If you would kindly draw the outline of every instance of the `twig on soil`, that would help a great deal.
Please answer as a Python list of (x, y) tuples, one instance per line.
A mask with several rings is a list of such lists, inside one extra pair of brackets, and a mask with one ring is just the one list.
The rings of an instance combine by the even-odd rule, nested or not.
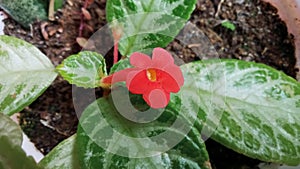
[(50, 0), (49, 5), (48, 14), (48, 18), (50, 21), (54, 21), (55, 20), (54, 15), (54, 1), (56, 0)]
[(220, 12), (222, 5), (223, 4), (225, 0), (221, 0), (218, 5), (216, 13), (215, 14), (216, 19), (217, 18)]
[(41, 32), (44, 39), (47, 40), (49, 39), (49, 36), (46, 30), (46, 26), (49, 24), (47, 22), (43, 22), (42, 24), (41, 22), (40, 29), (41, 27)]
[(189, 48), (198, 47), (202, 45), (199, 43), (195, 44), (190, 44), (186, 46)]
[(29, 33), (30, 37), (33, 37), (34, 33), (34, 29), (32, 24), (28, 25), (30, 26), (30, 35)]
[(267, 49), (269, 48), (265, 47), (261, 54), (262, 55), (263, 55), (269, 50)]
[(69, 136), (71, 131), (72, 130), (66, 131), (62, 131), (55, 127), (51, 125), (50, 126), (50, 121), (48, 120), (42, 120), (41, 118), (40, 122), (42, 125), (51, 129), (62, 135), (67, 136)]
[(42, 120), (41, 118), (40, 122), (43, 126), (47, 127), (53, 130), (56, 130), (55, 127), (54, 127), (49, 124), (50, 122), (51, 121)]
[(209, 39), (211, 39), (212, 43), (215, 43), (216, 41), (223, 42), (223, 40), (216, 32), (215, 33), (212, 29), (208, 28), (204, 30), (206, 31), (204, 32), (207, 32), (207, 34), (214, 37), (215, 38), (209, 37)]

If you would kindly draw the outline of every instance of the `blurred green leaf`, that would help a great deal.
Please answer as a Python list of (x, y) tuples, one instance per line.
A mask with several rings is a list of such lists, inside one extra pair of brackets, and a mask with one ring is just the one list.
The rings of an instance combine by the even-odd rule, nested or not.
[(227, 21), (222, 22), (222, 24), (221, 25), (226, 28), (230, 30), (235, 31), (236, 28), (234, 24), (231, 22), (227, 20)]
[(11, 143), (10, 139), (6, 136), (0, 136), (0, 169), (41, 169), (41, 168), (37, 166), (37, 165), (32, 157), (27, 157), (25, 153), (22, 149), (21, 147)]
[(23, 26), (26, 28), (29, 28), (30, 24), (37, 20), (46, 20), (47, 18), (48, 5), (48, 1), (46, 0), (0, 0), (0, 7), (6, 11), (9, 15)]
[(64, 0), (55, 0), (54, 5), (54, 10), (57, 11), (57, 10), (62, 8), (64, 3)]
[(22, 131), (19, 125), (13, 121), (7, 116), (3, 114), (0, 113), (0, 137), (3, 136), (7, 137), (12, 144), (17, 146), (21, 146), (22, 142)]

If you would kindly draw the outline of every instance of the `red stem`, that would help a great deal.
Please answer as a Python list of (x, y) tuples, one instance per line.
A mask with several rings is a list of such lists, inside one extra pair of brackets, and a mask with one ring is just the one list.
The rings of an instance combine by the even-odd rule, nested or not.
[(79, 37), (82, 37), (82, 33), (85, 26), (83, 20), (81, 19), (79, 30)]
[(84, 6), (85, 10), (88, 6), (88, 0), (85, 0)]
[[(79, 33), (79, 37), (82, 37), (83, 30), (85, 26), (84, 20), (84, 16), (82, 12), (81, 14), (80, 22)], [(86, 9), (88, 6), (88, 0), (85, 0), (83, 8)]]
[(113, 64), (116, 64), (118, 61), (118, 42), (117, 40), (114, 44), (114, 50), (113, 57), (114, 55)]

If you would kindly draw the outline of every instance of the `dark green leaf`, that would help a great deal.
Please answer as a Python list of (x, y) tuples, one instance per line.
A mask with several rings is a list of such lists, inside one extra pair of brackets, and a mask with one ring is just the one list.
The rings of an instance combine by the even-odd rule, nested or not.
[(105, 61), (102, 55), (95, 52), (85, 51), (83, 51), (78, 54), (70, 56), (66, 59), (56, 68), (63, 78), (69, 82), (69, 83), (74, 84), (80, 87), (91, 88), (99, 87), (101, 78), (107, 75)]
[(63, 141), (53, 149), (40, 161), (39, 165), (46, 169), (68, 169), (75, 168), (73, 165), (74, 152), (74, 148), (76, 135), (74, 135)]
[[(112, 97), (99, 99), (88, 107), (84, 112), (81, 118), (77, 133), (76, 148), (78, 151), (78, 157), (81, 168), (97, 169), (126, 168), (135, 169), (133, 168), (161, 169), (210, 168), (210, 165), (204, 143), (201, 139), (200, 134), (187, 119), (194, 118), (189, 112), (195, 107), (189, 105), (183, 106), (187, 113), (178, 114), (176, 110), (170, 107), (166, 108), (159, 118), (148, 123), (137, 123), (129, 120), (120, 115), (113, 104), (124, 105), (124, 107), (118, 107), (124, 111), (129, 113), (127, 118), (131, 118), (147, 120), (147, 114), (150, 112), (131, 112), (127, 106), (124, 97), (128, 91), (118, 87), (114, 91), (120, 92), (115, 97), (119, 99), (112, 102)], [(137, 108), (144, 109), (147, 105), (141, 105), (142, 99), (134, 97), (130, 98)], [(182, 132), (182, 128), (188, 129), (186, 133)], [(179, 128), (177, 119), (182, 122)], [(180, 144), (171, 144), (176, 140)], [(177, 105), (181, 103), (175, 102)], [(132, 158), (134, 157), (142, 157), (140, 158)]]
[(0, 0), (0, 6), (13, 18), (23, 26), (29, 29), (29, 25), (33, 22), (37, 20), (43, 20), (47, 19), (48, 4), (48, 0)]
[(122, 32), (122, 37), (119, 43), (119, 50), (123, 56), (128, 56), (132, 53), (138, 51), (147, 53), (151, 52), (154, 47), (165, 47), (168, 43), (172, 41), (182, 28), (190, 16), (195, 7), (196, 0), (145, 0), (141, 1), (131, 0), (107, 0), (106, 10), (107, 12), (107, 19), (111, 24), (112, 29)]
[(25, 153), (22, 149), (21, 147), (11, 143), (10, 139), (8, 137), (4, 136), (0, 136), (0, 169), (40, 169), (37, 165), (32, 157), (27, 157)]
[[(211, 61), (196, 62), (181, 66), (185, 79), (185, 86), (190, 86), (190, 90), (198, 91), (200, 100), (196, 103), (202, 108), (199, 112), (199, 117), (203, 117), (197, 121), (199, 129), (206, 135), (215, 130), (212, 138), (224, 145), (236, 151), (251, 157), (266, 161), (295, 165), (300, 163), (300, 84), (295, 80), (281, 72), (267, 66), (250, 62), (231, 60), (209, 60)], [(200, 125), (207, 124), (204, 131)]]
[(21, 110), (27, 106), (35, 100), (52, 82), (56, 78), (57, 74), (50, 60), (34, 46), (22, 40), (13, 37), (5, 36), (0, 36), (0, 113), (2, 113), (10, 115)]
[(7, 137), (12, 144), (17, 146), (21, 146), (22, 142), (22, 131), (18, 124), (17, 124), (13, 121), (7, 116), (3, 114), (0, 113), (0, 137), (3, 136)]

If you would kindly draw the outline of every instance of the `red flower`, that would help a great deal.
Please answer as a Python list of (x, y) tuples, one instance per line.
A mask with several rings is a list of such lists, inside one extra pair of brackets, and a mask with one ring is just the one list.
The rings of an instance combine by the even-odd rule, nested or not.
[(172, 56), (165, 50), (161, 48), (154, 48), (153, 53), (152, 60), (149, 56), (142, 53), (134, 52), (130, 57), (130, 63), (135, 67), (122, 70), (111, 75), (103, 79), (101, 83), (110, 83), (112, 84), (121, 81), (126, 81), (126, 85), (129, 91), (135, 94), (142, 94), (144, 99), (150, 107), (155, 108), (161, 108), (165, 107), (168, 103), (170, 99), (170, 92), (175, 93), (179, 91), (184, 82), (184, 79), (181, 71), (179, 67), (174, 64), (174, 60)]

